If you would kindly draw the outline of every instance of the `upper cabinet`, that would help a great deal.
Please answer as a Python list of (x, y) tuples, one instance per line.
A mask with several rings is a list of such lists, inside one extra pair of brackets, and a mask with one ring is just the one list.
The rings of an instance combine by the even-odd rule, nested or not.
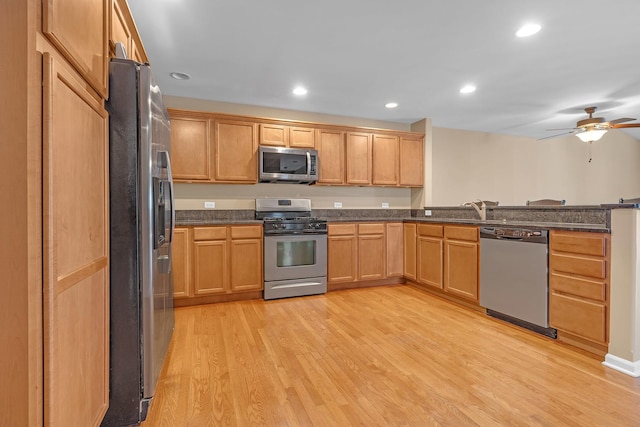
[(109, 35), (109, 56), (115, 56), (115, 44), (119, 42), (123, 44), (126, 50), (128, 58), (133, 59), (141, 63), (149, 62), (135, 27), (131, 13), (125, 0), (112, 0), (111, 15), (111, 23)]
[(257, 145), (299, 148), (316, 148), (319, 154), (319, 185), (342, 185), (404, 187), (421, 187), (423, 183), (423, 134), (380, 130), (375, 133), (361, 132), (357, 128), (328, 125), (316, 126), (309, 123), (277, 121), (276, 120), (179, 110), (169, 110), (172, 120), (172, 154), (174, 161), (174, 179), (179, 182), (236, 183), (257, 183)]
[(47, 0), (42, 2), (43, 6), (42, 26), (43, 32), (51, 42), (64, 56), (99, 95), (106, 99), (108, 92), (108, 45), (107, 40), (109, 32), (109, 0)]
[(315, 129), (312, 127), (296, 127), (278, 124), (266, 123), (259, 124), (260, 132), (260, 137), (259, 144), (269, 146), (299, 148), (315, 148)]
[(257, 183), (257, 148), (256, 127), (255, 123), (242, 121), (228, 120), (215, 120), (214, 152), (215, 164), (215, 180), (222, 182), (239, 182)]

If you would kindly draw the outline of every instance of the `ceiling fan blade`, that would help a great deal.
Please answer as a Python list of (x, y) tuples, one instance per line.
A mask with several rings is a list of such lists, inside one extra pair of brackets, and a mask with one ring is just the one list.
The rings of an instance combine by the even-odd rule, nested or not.
[(577, 130), (581, 128), (554, 128), (552, 129), (546, 129), (546, 131), (557, 131), (568, 130), (566, 131), (573, 130)]
[(577, 130), (572, 130), (572, 131), (559, 134), (557, 134), (541, 138), (537, 139), (539, 141), (543, 140), (550, 139), (566, 135), (574, 134), (576, 131)]
[(616, 124), (637, 120), (634, 118), (620, 118), (607, 122), (610, 124)]
[(640, 123), (635, 123), (633, 124), (620, 124), (612, 125), (611, 128), (633, 128), (640, 127)]

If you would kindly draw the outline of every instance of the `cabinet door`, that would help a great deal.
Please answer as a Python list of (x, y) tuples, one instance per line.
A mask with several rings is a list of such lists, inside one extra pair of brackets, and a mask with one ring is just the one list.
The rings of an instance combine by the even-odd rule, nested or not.
[(321, 129), (317, 131), (317, 143), (319, 155), (319, 178), (318, 183), (323, 184), (329, 184), (340, 185), (345, 183), (345, 137), (344, 132)]
[(231, 241), (231, 259), (230, 276), (231, 290), (234, 292), (240, 291), (259, 290), (263, 289), (263, 284), (262, 239), (238, 239)]
[(111, 0), (47, 0), (42, 2), (43, 11), (42, 22), (43, 32), (90, 85), (98, 93), (105, 99), (108, 94), (108, 42), (110, 14), (109, 6)]
[(193, 272), (194, 292), (195, 296), (225, 293), (229, 287), (228, 284), (228, 261), (227, 240), (221, 240), (219, 241), (196, 241), (193, 245)]
[(132, 52), (131, 48), (132, 44), (132, 40), (131, 33), (127, 25), (122, 9), (117, 0), (113, 0), (111, 12), (111, 22), (109, 42), (110, 52), (110, 56), (115, 56), (115, 43), (119, 42), (123, 44), (126, 50), (128, 57), (132, 57)]
[(404, 276), (409, 279), (415, 281), (417, 280), (417, 267), (416, 263), (417, 259), (417, 247), (416, 224), (404, 224), (403, 229), (404, 227)]
[(445, 240), (445, 255), (444, 259), (445, 277), (445, 291), (476, 301), (478, 300), (478, 244), (474, 242), (449, 240)]
[(348, 132), (346, 142), (346, 151), (347, 157), (346, 161), (347, 175), (346, 181), (348, 184), (363, 185), (367, 185), (371, 184), (371, 134), (365, 133)]
[(259, 144), (262, 145), (272, 146), (287, 147), (289, 144), (289, 128), (288, 126), (273, 124), (260, 124), (260, 139)]
[(375, 235), (358, 235), (358, 280), (370, 280), (383, 279), (385, 276), (385, 238), (384, 234), (379, 234)]
[(215, 123), (215, 177), (216, 181), (239, 182), (257, 183), (257, 148), (256, 125), (250, 122), (223, 120), (216, 120)]
[(315, 148), (315, 128), (297, 127), (291, 127), (290, 130), (289, 146), (295, 148)]
[(109, 400), (109, 259), (108, 172), (108, 115), (100, 102), (87, 92), (85, 82), (62, 60), (45, 53), (43, 60), (43, 156), (42, 161), (43, 255), (44, 425), (66, 426), (71, 425), (94, 425), (105, 416)]
[(420, 236), (417, 238), (418, 262), (418, 282), (440, 289), (444, 288), (442, 279), (443, 267), (443, 239), (431, 237)]
[(404, 256), (403, 235), (403, 223), (387, 223), (386, 226), (386, 276), (390, 277), (403, 276), (403, 260)]
[(211, 181), (213, 177), (211, 170), (210, 133), (209, 120), (202, 118), (171, 117), (172, 168), (173, 176), (176, 181), (184, 180)]
[(401, 137), (399, 144), (399, 185), (407, 187), (422, 187), (424, 183), (424, 143), (422, 138), (413, 139), (409, 138)]
[(372, 138), (372, 185), (383, 185), (396, 186), (398, 183), (398, 169), (399, 147), (399, 140), (398, 136), (379, 135), (374, 134)]
[(175, 229), (172, 245), (172, 265), (174, 281), (174, 298), (179, 298), (188, 297), (192, 295), (190, 287), (190, 275), (191, 271), (190, 258), (190, 248), (191, 246), (189, 228), (184, 228), (180, 227)]
[(357, 281), (357, 239), (355, 235), (349, 236), (328, 236), (328, 283), (349, 282)]

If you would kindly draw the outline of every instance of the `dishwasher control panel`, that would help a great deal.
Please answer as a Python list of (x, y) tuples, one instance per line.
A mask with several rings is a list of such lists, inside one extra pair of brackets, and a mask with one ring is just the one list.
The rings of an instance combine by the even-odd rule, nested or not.
[(519, 228), (499, 227), (480, 227), (480, 237), (487, 239), (497, 239), (514, 240), (538, 243), (547, 243), (548, 235), (548, 230), (540, 230)]

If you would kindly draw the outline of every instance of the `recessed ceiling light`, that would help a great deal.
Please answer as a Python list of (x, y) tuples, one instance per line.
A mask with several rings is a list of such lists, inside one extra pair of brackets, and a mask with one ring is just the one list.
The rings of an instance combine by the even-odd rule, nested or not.
[(179, 72), (173, 72), (169, 75), (173, 78), (179, 80), (188, 80), (192, 77), (191, 76), (185, 73)]
[(533, 23), (530, 23), (523, 26), (516, 32), (516, 36), (519, 37), (528, 37), (537, 33), (541, 30), (541, 25)]
[(394, 102), (390, 102), (386, 104), (385, 103), (385, 107), (389, 109), (393, 109), (398, 107), (398, 103)]
[(472, 93), (476, 91), (476, 86), (475, 86), (471, 84), (467, 84), (460, 89), (460, 93), (463, 94), (467, 94)]
[(307, 89), (301, 86), (299, 86), (293, 89), (293, 94), (300, 96), (308, 94), (307, 93)]

